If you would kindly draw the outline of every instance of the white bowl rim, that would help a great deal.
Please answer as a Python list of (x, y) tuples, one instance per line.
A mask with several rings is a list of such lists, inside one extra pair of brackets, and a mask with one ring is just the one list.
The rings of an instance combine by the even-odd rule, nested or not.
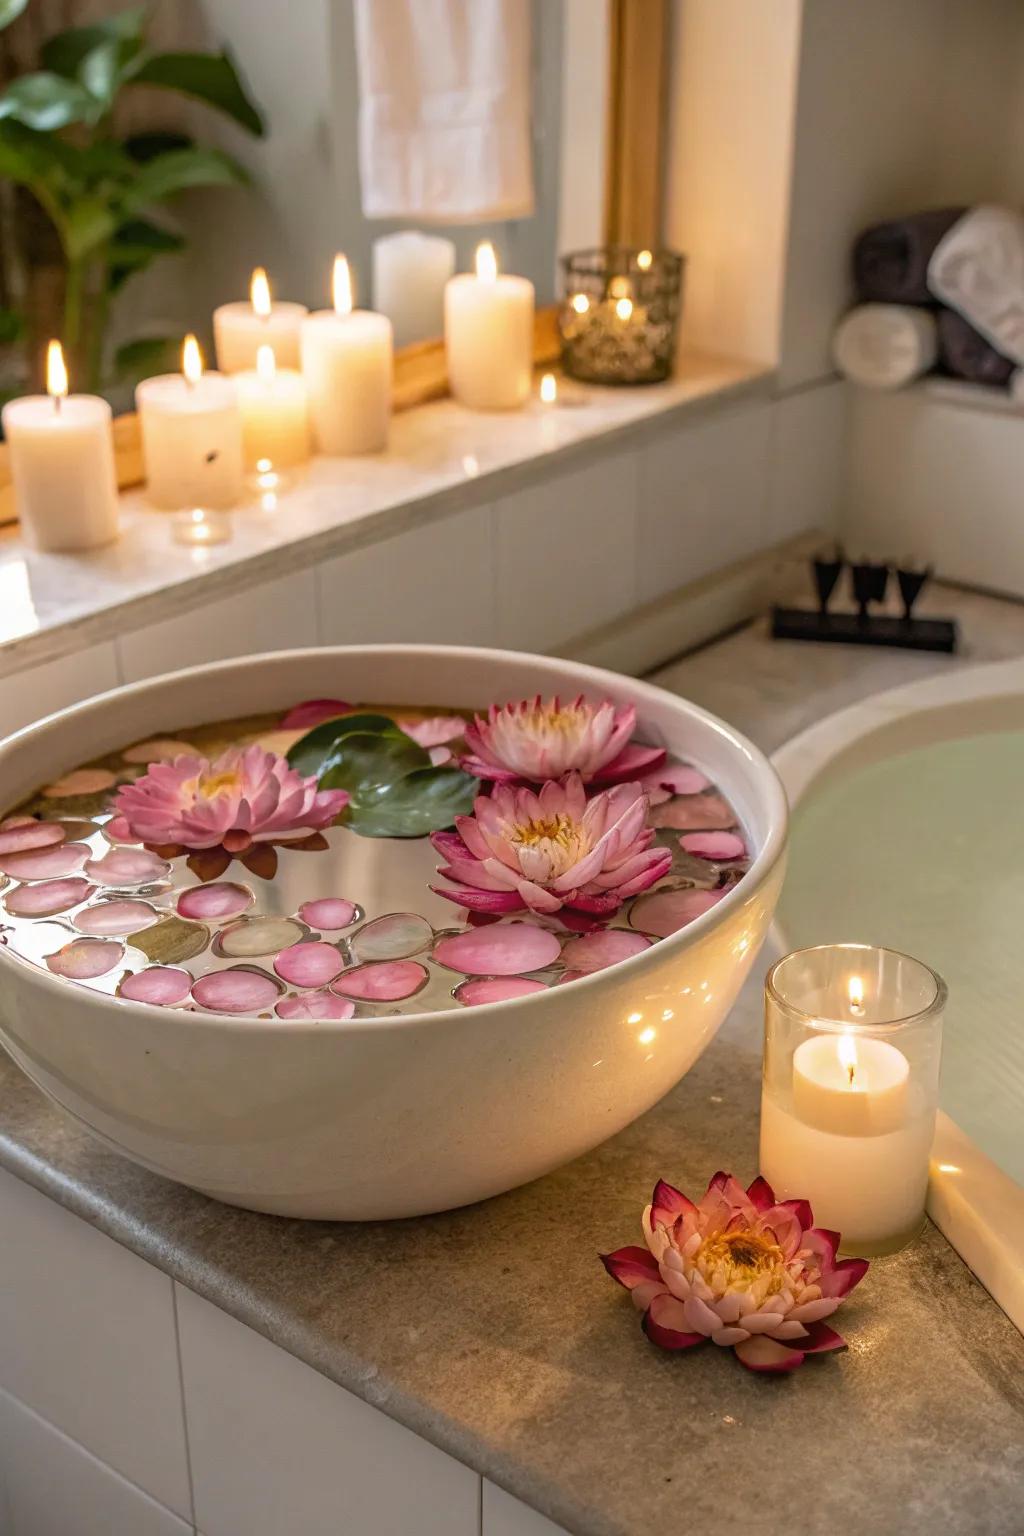
[[(114, 699), (128, 700), (170, 680), (197, 674), (208, 675), (275, 661), (365, 656), (368, 652), (391, 656), (475, 657), (503, 663), (535, 664), (540, 671), (571, 665), (580, 682), (580, 693), (625, 683), (637, 703), (669, 698), (726, 740), (760, 772), (766, 788), (768, 831), (748, 870), (718, 903), (667, 938), (655, 940), (646, 950), (571, 982), (573, 996), (582, 1001), (608, 971), (639, 979), (655, 960), (686, 949), (740, 905), (768, 878), (784, 851), (789, 817), (788, 801), (778, 772), (769, 758), (744, 735), (707, 710), (653, 684), (568, 659), (494, 648), (425, 644), (368, 644), (301, 648), (248, 655), (182, 668), (111, 689), (46, 716), (0, 740), (0, 767), (8, 750), (48, 725), (98, 710)], [(329, 1020), (263, 1019), (208, 1010), (192, 1011), (119, 997), (78, 987), (74, 1001), (87, 1009), (115, 1007), (148, 1019), (158, 1014), (187, 1028), (226, 1027), (245, 1033), (336, 1034), (358, 1035), (417, 1028), (447, 1022), (465, 1012), (484, 1027), (498, 1016), (536, 1004), (538, 993), (457, 1010), (447, 1009), (411, 1014)], [(6, 960), (29, 970), (32, 982), (67, 1001), (69, 982), (12, 954)]]

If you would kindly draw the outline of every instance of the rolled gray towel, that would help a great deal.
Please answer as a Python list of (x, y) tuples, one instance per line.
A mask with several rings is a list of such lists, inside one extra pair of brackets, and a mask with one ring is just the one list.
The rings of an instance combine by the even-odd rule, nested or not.
[(942, 238), (967, 210), (960, 207), (927, 211), (876, 225), (862, 232), (855, 242), (853, 253), (854, 282), (859, 300), (906, 304), (927, 304), (933, 301), (926, 282), (929, 260)]
[(956, 311), (944, 309), (939, 312), (938, 327), (939, 359), (946, 371), (957, 377), (976, 383), (999, 387), (1007, 386), (1016, 365), (1000, 353)]

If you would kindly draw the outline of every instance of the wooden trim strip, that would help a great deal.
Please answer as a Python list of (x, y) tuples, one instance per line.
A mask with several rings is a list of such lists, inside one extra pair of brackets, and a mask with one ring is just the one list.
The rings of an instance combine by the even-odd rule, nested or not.
[(608, 152), (605, 219), (605, 237), (608, 244), (654, 249), (661, 243), (664, 193), (665, 121), (667, 106), (667, 66), (670, 31), (669, 0), (612, 0), (608, 104)]

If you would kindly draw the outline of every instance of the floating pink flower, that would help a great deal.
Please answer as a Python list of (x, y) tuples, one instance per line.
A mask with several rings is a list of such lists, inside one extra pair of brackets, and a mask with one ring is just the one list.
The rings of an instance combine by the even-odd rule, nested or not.
[(539, 695), (532, 699), (502, 706), (491, 706), (486, 719), (479, 716), (464, 731), (469, 754), (460, 765), (479, 777), (499, 781), (546, 782), (576, 771), (584, 782), (615, 783), (638, 777), (664, 760), (665, 750), (629, 742), (637, 720), (634, 706), (618, 708), (608, 699), (594, 706), (582, 695), (564, 706), (556, 696), (545, 703)]
[(213, 762), (196, 755), (180, 755), (171, 762), (152, 763), (143, 777), (120, 788), (115, 804), (115, 815), (126, 828), (130, 839), (155, 847), (179, 846), (191, 851), (221, 849), (229, 855), (245, 853), (253, 844), (292, 839), (313, 833), (329, 825), (349, 801), (347, 791), (318, 791), (315, 776), (301, 777), (284, 759), (257, 746), (229, 749)]
[(671, 867), (671, 851), (651, 846), (655, 834), (646, 827), (647, 799), (637, 784), (617, 785), (588, 799), (579, 773), (571, 773), (562, 782), (548, 781), (537, 795), (528, 789), (498, 783), (491, 796), (476, 799), (473, 816), (456, 819), (457, 832), (434, 833), (432, 841), (447, 862), (438, 872), (455, 883), (454, 889), (436, 888), (437, 892), (462, 906), (479, 911), (552, 913), (565, 906), (588, 912), (613, 913), (625, 899), (653, 885)]
[(757, 1178), (746, 1191), (733, 1176), (718, 1172), (697, 1204), (660, 1179), (642, 1219), (647, 1247), (626, 1247), (601, 1258), (610, 1276), (631, 1291), (648, 1338), (666, 1349), (684, 1349), (707, 1341), (732, 1348), (750, 1370), (775, 1373), (790, 1372), (802, 1364), (806, 1355), (844, 1347), (845, 1341), (824, 1323), (868, 1270), (867, 1260), (836, 1261), (839, 1234), (812, 1226), (812, 1210), (805, 1200), (778, 1201), (764, 1178)]

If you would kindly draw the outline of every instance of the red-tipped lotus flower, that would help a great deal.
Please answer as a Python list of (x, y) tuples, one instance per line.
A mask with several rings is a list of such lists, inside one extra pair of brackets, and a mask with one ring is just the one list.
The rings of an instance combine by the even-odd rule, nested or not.
[(537, 785), (575, 771), (585, 783), (612, 784), (635, 778), (664, 761), (665, 749), (630, 742), (637, 718), (634, 706), (618, 708), (609, 700), (593, 704), (582, 695), (564, 705), (556, 696), (545, 703), (539, 695), (533, 699), (490, 708), (486, 719), (479, 716), (463, 732), (469, 752), (460, 765), (479, 777), (500, 782), (523, 781)]
[(741, 1362), (753, 1371), (784, 1373), (799, 1367), (807, 1354), (842, 1348), (846, 1342), (824, 1323), (868, 1270), (867, 1261), (853, 1258), (836, 1262), (839, 1234), (813, 1226), (812, 1210), (805, 1200), (778, 1201), (764, 1178), (757, 1178), (746, 1191), (732, 1175), (718, 1172), (697, 1204), (661, 1180), (642, 1218), (647, 1247), (627, 1247), (600, 1257), (610, 1276), (630, 1291), (649, 1339), (666, 1349), (684, 1349), (708, 1341), (734, 1349)]

